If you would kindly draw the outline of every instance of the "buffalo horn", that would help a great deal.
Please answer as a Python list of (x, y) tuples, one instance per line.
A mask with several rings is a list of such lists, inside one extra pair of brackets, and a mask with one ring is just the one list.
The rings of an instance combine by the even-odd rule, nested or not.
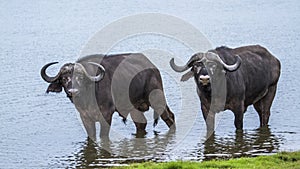
[(93, 62), (88, 62), (89, 64), (97, 66), (101, 71), (97, 76), (93, 76), (89, 75), (83, 65), (79, 63), (76, 63), (76, 65), (80, 67), (86, 76), (92, 81), (97, 82), (103, 79), (105, 72), (105, 70), (103, 66), (97, 63)]
[(183, 72), (190, 68), (191, 67), (191, 63), (195, 61), (202, 60), (204, 55), (203, 53), (199, 53), (194, 55), (190, 58), (190, 59), (185, 65), (181, 66), (176, 65), (174, 61), (174, 59), (173, 57), (170, 61), (170, 65), (173, 70), (177, 72)]
[(236, 57), (236, 61), (233, 65), (229, 65), (224, 62), (219, 56), (219, 55), (216, 54), (212, 52), (208, 52), (206, 56), (207, 59), (210, 60), (215, 61), (223, 65), (224, 68), (229, 71), (234, 71), (240, 66), (241, 62), (241, 60), (239, 56), (237, 54)]
[(54, 64), (56, 64), (59, 62), (52, 62), (50, 63), (49, 63), (43, 66), (40, 73), (41, 73), (41, 76), (46, 82), (50, 83), (54, 82), (59, 78), (60, 74), (60, 71), (56, 76), (52, 77), (48, 76), (46, 73), (46, 69), (50, 66)]

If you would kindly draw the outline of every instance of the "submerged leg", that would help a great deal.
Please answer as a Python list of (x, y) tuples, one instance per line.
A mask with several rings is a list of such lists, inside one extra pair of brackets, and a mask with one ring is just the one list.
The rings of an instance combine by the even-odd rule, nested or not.
[(105, 111), (107, 112), (102, 113), (102, 117), (100, 121), (100, 138), (102, 139), (107, 138), (109, 137), (109, 133), (112, 119), (112, 116), (113, 112)]
[(260, 120), (260, 125), (261, 127), (266, 126), (268, 125), (270, 114), (270, 109), (276, 93), (277, 85), (274, 85), (269, 87), (268, 92), (263, 98), (254, 104), (254, 107), (257, 112), (258, 112)]
[(138, 134), (146, 134), (146, 130), (144, 129), (146, 129), (147, 121), (143, 113), (144, 112), (141, 112), (137, 110), (132, 110), (134, 111), (130, 112), (130, 115), (135, 124), (136, 128), (137, 135)]
[(233, 112), (235, 117), (234, 124), (237, 130), (242, 130), (243, 128), (243, 121), (244, 115), (246, 108), (244, 106), (244, 102), (243, 100), (241, 101), (240, 102)]
[(161, 115), (162, 120), (166, 123), (169, 128), (175, 128), (175, 117), (173, 113), (171, 111), (167, 105), (166, 105), (165, 109), (164, 109), (162, 114)]
[(88, 135), (88, 136), (91, 140), (96, 141), (96, 131), (95, 122), (90, 119), (89, 118), (84, 116), (80, 113), (81, 118), (84, 126)]
[(154, 121), (153, 126), (154, 127), (158, 124), (159, 116), (159, 114), (158, 113), (154, 111), (153, 117)]
[(234, 112), (235, 120), (234, 119), (234, 124), (237, 130), (242, 130), (243, 128), (243, 121), (244, 113), (242, 112)]
[(215, 123), (215, 113), (211, 111), (210, 112), (204, 104), (201, 104), (201, 108), (203, 117), (206, 123), (207, 131), (207, 138), (208, 138), (214, 133)]
[[(161, 86), (156, 89), (152, 90), (149, 96), (149, 102), (151, 106), (154, 110), (155, 113), (159, 115), (162, 119), (168, 126), (170, 128), (174, 128), (175, 126), (175, 120), (174, 115), (170, 110), (167, 104), (166, 105), (166, 101), (163, 90), (162, 91), (162, 86)], [(155, 83), (154, 85), (156, 85)]]

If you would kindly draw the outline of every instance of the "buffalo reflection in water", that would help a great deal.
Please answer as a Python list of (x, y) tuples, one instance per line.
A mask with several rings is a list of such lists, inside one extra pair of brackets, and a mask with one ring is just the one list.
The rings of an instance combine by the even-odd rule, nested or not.
[(165, 134), (155, 134), (155, 138), (140, 138), (124, 139), (117, 142), (112, 142), (108, 140), (101, 140), (100, 142), (96, 143), (90, 139), (87, 139), (82, 145), (79, 151), (70, 156), (60, 157), (58, 162), (54, 167), (60, 167), (83, 168), (95, 168), (104, 167), (119, 166), (129, 164), (134, 162), (155, 161), (160, 161), (165, 151), (167, 151), (167, 146), (172, 142), (175, 130), (170, 130)]
[[(59, 157), (59, 162), (53, 166), (57, 167), (86, 168), (95, 168), (129, 164), (135, 162), (154, 161), (158, 162), (170, 160), (169, 154), (172, 156), (172, 149), (177, 148), (174, 147), (176, 140), (176, 135), (174, 131), (170, 130), (167, 134), (159, 134), (152, 138), (143, 138), (139, 139), (135, 138), (131, 139), (124, 139), (117, 142), (103, 141), (96, 143), (88, 139), (82, 144), (80, 150), (71, 155), (63, 157)], [(254, 130), (244, 130), (244, 132), (237, 132), (233, 135), (226, 136), (219, 136), (214, 134), (204, 142), (199, 143), (196, 149), (196, 155), (193, 155), (193, 159), (197, 161), (224, 158), (251, 156), (274, 153), (278, 151), (281, 144), (284, 140), (282, 136), (273, 134), (268, 126)], [(188, 154), (192, 150), (188, 149), (183, 153)], [(176, 154), (173, 156), (180, 157), (184, 154)]]
[(264, 127), (251, 131), (237, 132), (230, 137), (226, 137), (218, 136), (214, 134), (204, 142), (204, 150), (201, 154), (202, 158), (204, 153), (204, 160), (207, 160), (219, 158), (229, 158), (234, 157), (253, 156), (262, 155), (268, 153), (268, 154), (272, 153), (276, 153), (279, 149), (281, 143), (282, 143), (283, 139), (281, 136), (273, 135), (269, 127)]

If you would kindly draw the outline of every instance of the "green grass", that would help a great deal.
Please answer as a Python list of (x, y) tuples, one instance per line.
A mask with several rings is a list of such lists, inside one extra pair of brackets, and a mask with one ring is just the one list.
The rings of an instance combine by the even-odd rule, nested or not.
[(251, 158), (240, 158), (225, 160), (216, 160), (201, 162), (193, 162), (183, 161), (171, 162), (161, 163), (149, 162), (133, 164), (127, 167), (116, 167), (118, 168), (133, 169), (134, 168), (142, 169), (146, 168), (165, 169), (197, 169), (201, 168), (216, 169), (224, 168), (225, 169), (234, 168), (241, 169), (239, 168), (246, 169), (300, 169), (300, 152), (283, 152), (275, 155), (267, 156), (262, 156)]

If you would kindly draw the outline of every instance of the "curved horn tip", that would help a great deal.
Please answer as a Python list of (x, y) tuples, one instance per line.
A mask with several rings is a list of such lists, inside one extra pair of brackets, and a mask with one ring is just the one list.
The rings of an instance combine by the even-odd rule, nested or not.
[(173, 70), (177, 72), (183, 72), (189, 68), (187, 65), (181, 66), (176, 65), (174, 60), (176, 59), (172, 58), (170, 61), (170, 65)]
[(60, 71), (55, 77), (49, 77), (46, 73), (46, 69), (50, 66), (54, 64), (60, 63), (58, 62), (51, 62), (43, 66), (40, 72), (41, 76), (43, 79), (44, 80), (49, 83), (51, 83), (57, 80), (60, 75)]
[(173, 57), (170, 61), (170, 63), (174, 63), (174, 59), (175, 60)]
[(175, 59), (173, 57), (169, 62), (169, 63), (171, 67), (172, 69), (174, 64), (175, 66)]
[(103, 70), (101, 71), (105, 71), (105, 68), (100, 64), (93, 62), (87, 62), (90, 64), (97, 66), (101, 69)]
[(82, 64), (78, 63), (77, 63), (78, 65), (82, 70), (87, 77), (92, 81), (97, 82), (103, 79), (105, 72), (105, 68), (101, 65), (97, 63), (93, 62), (86, 62), (92, 65), (94, 65), (100, 68), (101, 69), (101, 73), (100, 73), (96, 76), (92, 76), (88, 74), (88, 73)]
[(50, 66), (54, 64), (60, 63), (58, 62), (49, 62), (51, 63), (47, 63), (47, 64), (43, 66), (42, 70), (43, 68), (46, 69)]
[(175, 64), (175, 60), (173, 57), (169, 62), (170, 65), (173, 70), (178, 72), (179, 71), (175, 68), (179, 67)]
[(236, 62), (234, 64), (230, 65), (226, 64), (221, 58), (219, 55), (213, 52), (207, 52), (208, 55), (207, 56), (206, 55), (207, 59), (218, 62), (223, 65), (224, 68), (229, 71), (234, 71), (238, 69), (241, 63), (241, 60), (239, 56), (238, 55), (234, 55), (236, 56)]
[(234, 71), (238, 69), (240, 67), (241, 63), (241, 58), (237, 55), (235, 55), (236, 59), (235, 63), (231, 65), (224, 64), (223, 67), (224, 65), (224, 69), (225, 68), (229, 71)]
[(236, 63), (233, 65), (236, 65), (234, 70), (238, 69), (240, 66), (242, 62), (242, 61), (239, 55), (235, 55), (236, 57)]

